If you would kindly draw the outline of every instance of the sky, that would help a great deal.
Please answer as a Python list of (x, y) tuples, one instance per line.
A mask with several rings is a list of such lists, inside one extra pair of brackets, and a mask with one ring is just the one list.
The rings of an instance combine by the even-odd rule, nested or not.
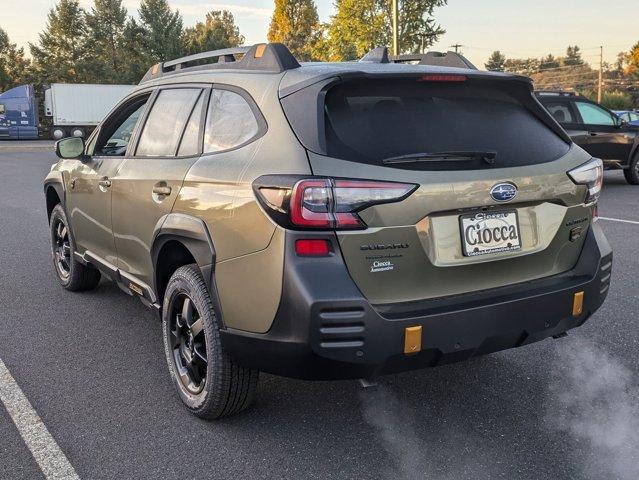
[[(461, 44), (463, 53), (480, 68), (493, 50), (501, 50), (508, 58), (540, 57), (549, 53), (561, 56), (569, 44), (580, 45), (586, 61), (597, 64), (599, 60), (599, 46), (604, 46), (604, 59), (613, 64), (619, 51), (628, 51), (639, 39), (639, 0), (448, 0), (448, 5), (436, 9), (435, 18), (448, 32), (430, 49), (447, 52), (452, 44)], [(183, 13), (185, 26), (192, 25), (212, 9), (226, 9), (232, 12), (247, 44), (265, 41), (274, 1), (270, 0), (224, 0), (218, 3), (207, 0), (168, 0)], [(37, 34), (45, 27), (47, 11), (54, 5), (55, 0), (0, 0), (0, 27), (7, 31), (12, 41), (23, 47), (37, 40)], [(333, 0), (316, 0), (321, 21), (328, 21), (333, 11)], [(139, 0), (123, 0), (130, 13), (134, 14), (139, 4)], [(90, 6), (93, 0), (80, 0), (84, 7)]]

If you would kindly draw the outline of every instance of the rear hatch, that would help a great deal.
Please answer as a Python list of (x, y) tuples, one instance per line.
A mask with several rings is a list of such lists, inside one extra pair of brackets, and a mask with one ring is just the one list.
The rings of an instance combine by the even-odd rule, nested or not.
[[(326, 79), (282, 98), (285, 112), (300, 141), (307, 147), (313, 175), (400, 183), (416, 185), (413, 193), (398, 201), (374, 205), (357, 213), (367, 228), (356, 230), (337, 230), (340, 248), (349, 272), (361, 291), (374, 304), (392, 304), (465, 294), (543, 278), (570, 270), (578, 260), (591, 216), (590, 208), (583, 204), (587, 189), (574, 184), (565, 173), (591, 158), (573, 144), (533, 97), (529, 83), (517, 77), (493, 77), (481, 74), (356, 75)], [(317, 118), (308, 110), (309, 98), (318, 98)]]

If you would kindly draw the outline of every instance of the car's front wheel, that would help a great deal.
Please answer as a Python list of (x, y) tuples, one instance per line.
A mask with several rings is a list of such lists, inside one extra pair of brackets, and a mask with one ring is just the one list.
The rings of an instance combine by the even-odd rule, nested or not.
[(632, 185), (639, 185), (639, 153), (637, 153), (631, 161), (628, 169), (625, 169), (624, 172), (625, 177), (628, 183)]
[(58, 204), (52, 211), (50, 219), (50, 228), (52, 255), (54, 267), (59, 281), (64, 288), (70, 291), (84, 291), (94, 289), (99, 283), (101, 276), (100, 272), (96, 269), (90, 266), (80, 263), (74, 255), (75, 249), (75, 240), (69, 227), (69, 223), (62, 205)]
[(224, 352), (220, 340), (220, 323), (215, 313), (210, 295), (197, 265), (187, 265), (176, 270), (169, 282), (165, 292), (162, 317), (165, 354), (172, 380), (182, 401), (193, 414), (203, 418), (212, 419), (228, 416), (241, 412), (252, 403), (256, 389), (259, 372), (239, 366)]

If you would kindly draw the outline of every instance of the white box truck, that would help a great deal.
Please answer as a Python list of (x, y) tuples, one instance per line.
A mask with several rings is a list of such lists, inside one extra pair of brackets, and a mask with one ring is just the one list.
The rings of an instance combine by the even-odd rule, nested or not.
[(50, 137), (56, 140), (68, 136), (87, 136), (117, 103), (132, 91), (134, 86), (128, 85), (75, 84), (54, 83), (44, 90), (44, 118), (41, 127), (45, 127), (49, 132)]

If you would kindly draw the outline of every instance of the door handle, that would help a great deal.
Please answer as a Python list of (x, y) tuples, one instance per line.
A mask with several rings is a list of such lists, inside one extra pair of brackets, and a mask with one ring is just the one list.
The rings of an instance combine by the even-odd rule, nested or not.
[(588, 132), (589, 135), (595, 137), (593, 136), (597, 136), (600, 135), (596, 132)]
[(167, 196), (171, 194), (172, 190), (170, 186), (164, 185), (155, 185), (153, 189), (153, 193), (158, 195)]
[(111, 187), (112, 183), (108, 178), (102, 178), (98, 183), (99, 186), (104, 188), (108, 188)]

